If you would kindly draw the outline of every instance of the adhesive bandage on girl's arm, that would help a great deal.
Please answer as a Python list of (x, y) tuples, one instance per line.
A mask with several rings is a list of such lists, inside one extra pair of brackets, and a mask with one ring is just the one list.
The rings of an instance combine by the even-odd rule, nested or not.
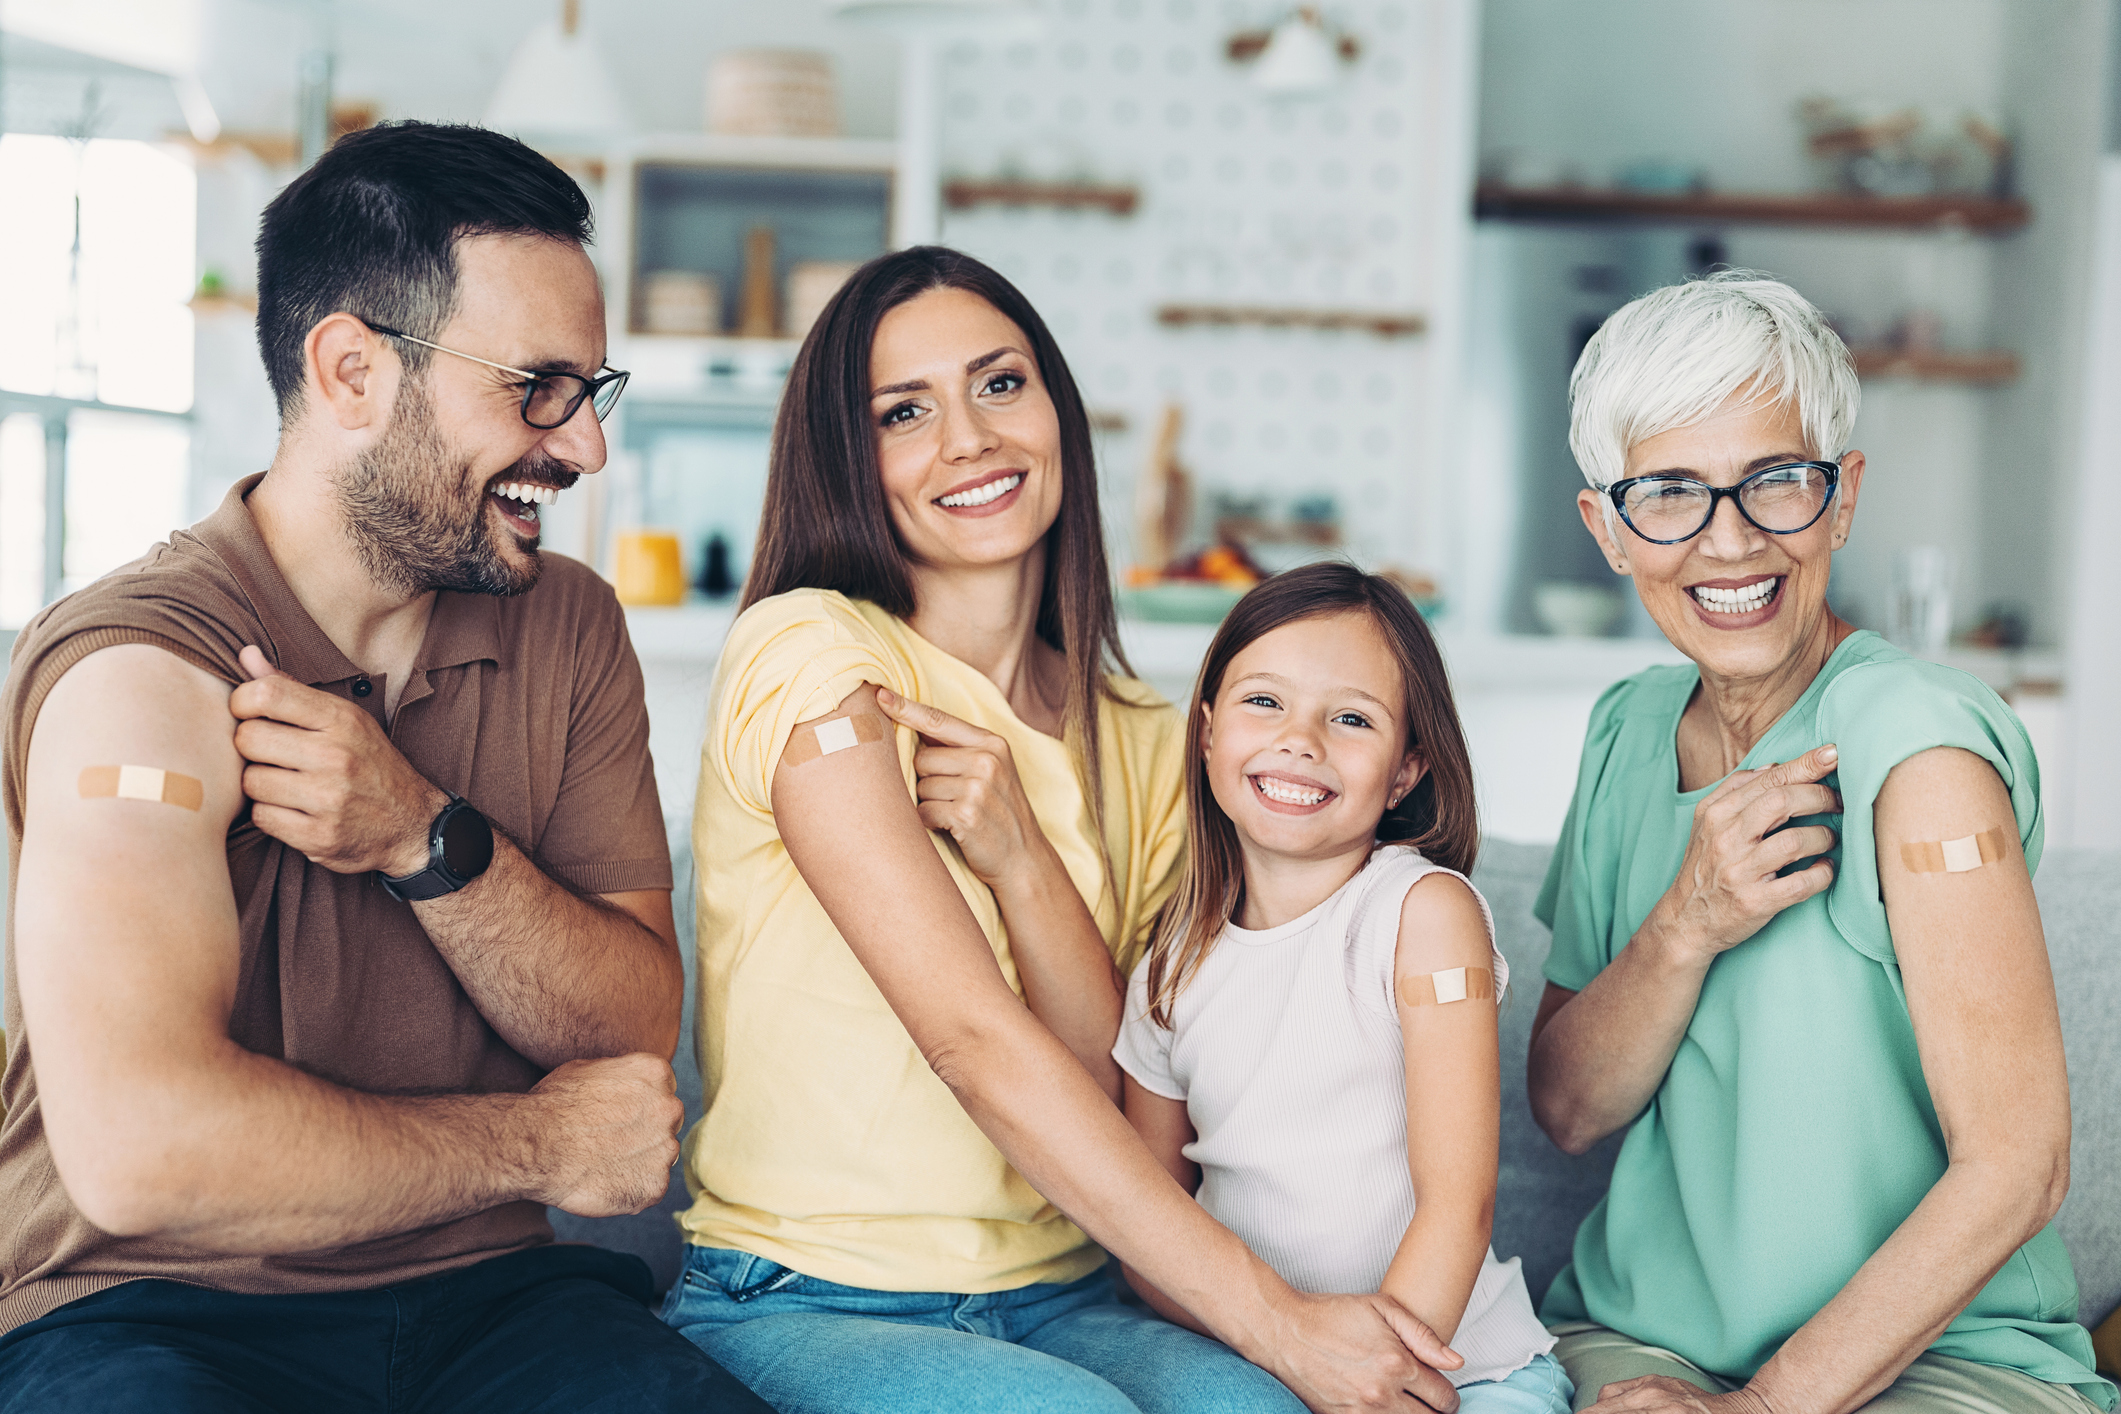
[(880, 717), (869, 713), (858, 713), (847, 717), (832, 718), (796, 728), (791, 734), (781, 758), (783, 765), (800, 765), (860, 744), (877, 742), (885, 739), (888, 729)]
[(77, 792), (81, 798), (114, 798), (161, 802), (196, 811), (201, 809), (204, 799), (203, 784), (198, 778), (158, 768), (135, 765), (88, 766), (78, 775)]
[(1917, 873), (1967, 872), (2001, 860), (2006, 856), (2007, 842), (2001, 829), (1992, 829), (1952, 840), (1911, 842), (1901, 845), (1901, 856), (1906, 869)]
[(1411, 1007), (1446, 1004), (1469, 999), (1490, 999), (1494, 998), (1493, 973), (1490, 968), (1460, 967), (1423, 974), (1401, 976), (1396, 985), (1401, 1004)]

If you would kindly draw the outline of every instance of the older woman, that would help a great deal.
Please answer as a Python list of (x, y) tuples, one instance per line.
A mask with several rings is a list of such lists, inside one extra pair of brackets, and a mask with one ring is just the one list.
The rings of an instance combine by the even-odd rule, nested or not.
[(1791, 1414), (1869, 1409), (1904, 1414), (2113, 1410), (2117, 1391), (2094, 1373), (2068, 1255), (2049, 1223), (2067, 1187), (2069, 1117), (2063, 1046), (2031, 876), (2043, 842), (2037, 767), (2026, 733), (2006, 706), (1973, 677), (1909, 657), (1826, 607), (1831, 555), (1850, 535), (1865, 458), (1845, 449), (1859, 397), (1849, 354), (1812, 306), (1787, 286), (1738, 272), (1656, 291), (1616, 313), (1587, 347), (1572, 379), (1572, 446), (1594, 490), (1578, 493), (1584, 524), (1691, 667), (1654, 668), (1614, 686), (1594, 709), (1570, 816), (1537, 909), (1555, 933), (1530, 1061), (1530, 1102), (1545, 1131), (1572, 1154), (1626, 1129), (1608, 1196), (1586, 1220), (1544, 1306), (1583, 1409)]

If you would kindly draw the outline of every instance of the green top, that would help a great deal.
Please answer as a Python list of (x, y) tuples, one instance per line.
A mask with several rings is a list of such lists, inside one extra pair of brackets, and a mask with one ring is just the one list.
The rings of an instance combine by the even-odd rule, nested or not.
[[(2043, 839), (2037, 761), (2022, 724), (1999, 698), (1969, 674), (1914, 659), (1865, 631), (1840, 644), (1809, 688), (1748, 753), (1743, 769), (1781, 762), (1833, 741), (1844, 813), (1833, 886), (1788, 910), (1709, 966), (1690, 1025), (1653, 1100), (1627, 1131), (1606, 1196), (1586, 1219), (1540, 1313), (1548, 1323), (1587, 1319), (1680, 1354), (1715, 1374), (1744, 1381), (1830, 1299), (1909, 1215), (1946, 1170), (1948, 1156), (1922, 1069), (1878, 881), (1872, 819), (1875, 797), (1894, 765), (1931, 747), (1959, 747), (1989, 760), (2008, 786), (2029, 869), (2037, 866)], [(1678, 874), (1696, 805), (1712, 788), (1678, 790), (1676, 728), (1699, 679), (1691, 665), (1653, 668), (1613, 686), (1592, 711), (1574, 801), (1534, 912), (1554, 930), (1546, 978), (1580, 992), (1625, 945)], [(2051, 1225), (2024, 1245), (1930, 1348), (2072, 1386), (2109, 1411), (2118, 1391), (2094, 1372), (2090, 1336), (2075, 1320), (2078, 1292), (2068, 1253)]]

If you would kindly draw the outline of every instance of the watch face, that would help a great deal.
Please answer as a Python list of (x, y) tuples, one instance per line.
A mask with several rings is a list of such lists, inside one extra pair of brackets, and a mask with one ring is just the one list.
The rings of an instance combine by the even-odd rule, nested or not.
[(490, 826), (475, 810), (467, 807), (453, 812), (443, 825), (441, 833), (444, 861), (449, 871), (460, 879), (468, 881), (481, 875), (490, 863), (493, 851), (493, 840)]

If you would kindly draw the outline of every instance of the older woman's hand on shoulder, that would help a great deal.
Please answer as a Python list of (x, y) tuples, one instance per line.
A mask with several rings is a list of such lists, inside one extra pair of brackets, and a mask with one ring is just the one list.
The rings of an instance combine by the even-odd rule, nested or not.
[[(1746, 942), (1783, 911), (1828, 889), (1834, 878), (1832, 863), (1821, 857), (1836, 844), (1836, 831), (1823, 825), (1791, 825), (1797, 818), (1841, 813), (1840, 797), (1820, 780), (1835, 770), (1837, 753), (1831, 744), (1769, 767), (1734, 772), (1696, 805), (1684, 860), (1671, 885), (1615, 962), (1584, 993), (1595, 1005), (1562, 1013), (1580, 994), (1548, 983), (1535, 1019), (1529, 1069), (1529, 1096), (1535, 1120), (1566, 1153), (1579, 1154), (1636, 1118), (1654, 1095), (1689, 1022), (1707, 969), (1718, 956)], [(1800, 871), (1781, 872), (1807, 857), (1816, 861)]]
[[(1752, 937), (1779, 912), (1825, 890), (1833, 881), (1833, 865), (1822, 856), (1836, 844), (1836, 831), (1822, 825), (1789, 826), (1795, 818), (1840, 813), (1840, 797), (1820, 781), (1836, 768), (1837, 749), (1829, 744), (1772, 767), (1735, 772), (1695, 807), (1692, 835), (1679, 873), (1647, 924), (1668, 947), (1694, 954), (1702, 964)], [(1804, 858), (1816, 858), (1809, 867), (1786, 874), (1781, 872)]]

